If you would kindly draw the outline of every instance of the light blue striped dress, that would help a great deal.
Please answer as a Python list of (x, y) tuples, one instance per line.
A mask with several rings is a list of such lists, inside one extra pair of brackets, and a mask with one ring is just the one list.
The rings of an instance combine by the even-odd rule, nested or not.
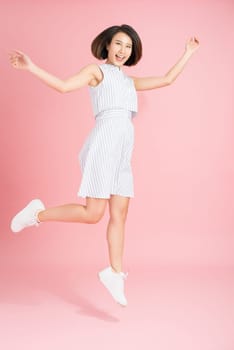
[(109, 198), (113, 194), (129, 197), (134, 197), (134, 184), (131, 164), (131, 160), (134, 144), (134, 128), (132, 120), (137, 111), (137, 97), (136, 92), (132, 78), (128, 77), (120, 68), (114, 65), (105, 63), (99, 66), (103, 74), (103, 80), (95, 87), (90, 87), (90, 93), (95, 119), (95, 125), (89, 134), (79, 153), (79, 160), (82, 173), (82, 177), (80, 187), (77, 195), (81, 197), (104, 198)]

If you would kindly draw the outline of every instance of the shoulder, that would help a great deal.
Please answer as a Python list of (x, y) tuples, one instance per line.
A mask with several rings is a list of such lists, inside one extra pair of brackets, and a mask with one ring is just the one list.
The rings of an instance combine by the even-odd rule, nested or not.
[(82, 71), (86, 71), (87, 72), (95, 75), (99, 73), (100, 71), (100, 66), (98, 64), (94, 63), (91, 63), (87, 65), (82, 68)]
[(103, 78), (103, 74), (99, 64), (94, 63), (91, 63), (87, 65), (81, 69), (85, 71), (92, 76), (92, 78), (89, 85), (91, 86), (95, 86), (99, 84), (99, 83)]

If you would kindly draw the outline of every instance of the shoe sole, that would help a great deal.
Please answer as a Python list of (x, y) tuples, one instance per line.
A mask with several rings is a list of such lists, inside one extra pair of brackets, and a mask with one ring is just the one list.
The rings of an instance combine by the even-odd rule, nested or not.
[(100, 274), (98, 274), (99, 279), (100, 281), (103, 285), (108, 291), (111, 295), (115, 301), (116, 302), (120, 305), (124, 307), (128, 306), (127, 305), (127, 303), (125, 304), (126, 303), (122, 303), (116, 299), (114, 295), (112, 294), (111, 290), (107, 287)]
[(37, 203), (37, 208), (44, 211), (45, 207), (43, 203), (40, 199), (35, 199), (30, 202), (20, 211), (15, 215), (11, 221), (10, 227), (12, 232), (17, 233), (23, 230), (26, 227), (15, 227), (15, 223), (22, 214), (32, 202), (35, 203)]

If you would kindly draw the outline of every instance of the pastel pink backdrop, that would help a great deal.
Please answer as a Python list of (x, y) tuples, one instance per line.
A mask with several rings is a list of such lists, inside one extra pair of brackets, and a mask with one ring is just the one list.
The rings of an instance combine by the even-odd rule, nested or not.
[[(126, 228), (124, 268), (135, 274), (135, 288), (130, 279), (129, 289), (134, 307), (124, 314), (116, 310), (125, 328), (121, 330), (112, 324), (108, 331), (109, 336), (116, 336), (113, 329), (126, 337), (125, 349), (130, 349), (133, 339), (138, 339), (134, 349), (152, 348), (152, 340), (161, 349), (213, 349), (232, 350), (231, 321), (230, 313), (233, 285), (224, 282), (234, 265), (233, 244), (234, 175), (233, 126), (233, 22), (234, 6), (232, 0), (214, 1), (210, 0), (122, 1), (25, 1), (1, 0), (0, 33), (1, 158), (1, 241), (0, 248), (2, 291), (1, 302), (2, 317), (1, 330), (10, 335), (6, 343), (10, 345), (12, 324), (19, 344), (26, 350), (25, 340), (29, 333), (34, 340), (33, 349), (64, 349), (66, 344), (71, 349), (77, 349), (77, 342), (72, 343), (77, 331), (77, 320), (59, 309), (57, 321), (56, 304), (49, 302), (40, 313), (33, 308), (21, 308), (13, 303), (40, 305), (45, 296), (24, 292), (27, 284), (44, 291), (46, 287), (69, 303), (82, 305), (84, 314), (113, 322), (117, 320), (83, 300), (71, 294), (68, 280), (82, 275), (84, 280), (92, 284), (91, 276), (108, 263), (107, 245), (105, 240), (108, 211), (102, 221), (95, 225), (52, 223), (43, 224), (38, 229), (30, 228), (17, 235), (10, 232), (9, 225), (12, 216), (30, 200), (39, 197), (49, 206), (73, 202), (85, 203), (76, 195), (81, 177), (77, 155), (94, 122), (87, 88), (63, 95), (51, 89), (26, 72), (13, 69), (8, 62), (7, 52), (12, 49), (23, 50), (41, 67), (62, 78), (72, 75), (85, 65), (96, 61), (91, 55), (90, 44), (95, 35), (109, 25), (127, 23), (136, 28), (142, 38), (144, 51), (143, 58), (136, 67), (126, 68), (128, 75), (164, 75), (183, 54), (186, 41), (191, 35), (200, 39), (200, 48), (190, 60), (182, 73), (170, 87), (139, 93), (139, 112), (134, 121), (135, 131), (135, 148), (133, 156), (133, 167), (135, 183), (135, 198), (131, 200)], [(205, 287), (213, 270), (225, 269), (221, 279), (215, 277), (218, 284), (215, 293), (213, 287), (199, 294), (200, 287), (190, 287), (178, 289), (157, 270), (168, 266), (172, 269), (170, 281), (181, 280), (174, 272), (178, 267), (200, 269)], [(80, 326), (84, 329), (82, 341), (89, 337), (91, 328), (97, 340), (109, 348), (104, 330), (101, 338), (96, 324), (83, 319)], [(84, 292), (90, 297), (99, 295), (98, 288)], [(189, 290), (200, 295), (199, 299), (189, 299)], [(173, 312), (173, 297), (178, 308), (178, 320)], [(145, 326), (143, 337), (142, 323), (137, 323), (139, 315)], [(28, 312), (32, 312), (29, 319), (21, 319)], [(126, 327), (128, 323), (134, 327), (134, 333)], [(221, 299), (217, 310), (217, 296)], [(204, 296), (204, 305), (198, 301)], [(51, 339), (52, 348), (45, 339)], [(153, 327), (157, 325), (157, 338)], [(211, 342), (208, 346), (208, 329)], [(226, 288), (222, 295), (219, 288)], [(140, 278), (146, 277), (145, 285)], [(69, 336), (72, 328), (74, 338)], [(189, 272), (188, 283), (192, 283)], [(61, 313), (64, 321), (60, 325)], [(4, 349), (15, 349), (4, 345)], [(39, 336), (39, 329), (45, 338)], [(181, 310), (185, 312), (184, 320)], [(216, 338), (211, 346), (215, 334)]]
[(205, 264), (232, 265), (234, 261), (232, 252), (234, 195), (233, 180), (233, 60), (234, 52), (230, 43), (233, 32), (233, 6), (231, 1), (206, 1), (122, 2), (115, 8), (114, 3), (102, 0), (97, 3), (69, 1), (32, 2), (28, 1), (2, 1), (1, 12), (1, 115), (2, 120), (1, 135), (1, 212), (3, 216), (2, 225), (2, 257), (21, 261), (25, 259), (47, 262), (66, 262), (92, 264), (106, 261), (105, 230), (108, 216), (95, 226), (53, 223), (42, 225), (36, 234), (29, 235), (26, 231), (16, 237), (9, 232), (9, 223), (12, 215), (32, 198), (39, 197), (49, 206), (78, 201), (76, 195), (81, 177), (77, 156), (80, 148), (94, 122), (87, 88), (66, 95), (62, 95), (46, 86), (27, 72), (14, 70), (8, 62), (7, 52), (12, 49), (19, 49), (26, 52), (37, 64), (62, 78), (68, 77), (90, 62), (96, 62), (90, 52), (90, 44), (95, 35), (108, 26), (118, 23), (129, 23), (140, 33), (144, 47), (143, 58), (136, 67), (126, 68), (127, 74), (143, 75), (164, 75), (183, 53), (187, 38), (193, 35), (198, 37), (201, 46), (185, 67), (184, 71), (170, 87), (139, 93), (139, 114), (134, 120), (136, 139), (133, 161), (135, 181), (135, 198), (131, 200), (126, 231), (126, 263), (146, 262), (156, 264)]

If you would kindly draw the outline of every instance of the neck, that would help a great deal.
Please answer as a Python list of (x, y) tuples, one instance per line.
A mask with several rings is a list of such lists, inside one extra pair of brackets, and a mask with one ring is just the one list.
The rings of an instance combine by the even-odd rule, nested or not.
[(108, 64), (112, 65), (113, 66), (114, 66), (120, 70), (121, 70), (121, 66), (116, 65), (112, 63), (107, 60), (105, 63)]

